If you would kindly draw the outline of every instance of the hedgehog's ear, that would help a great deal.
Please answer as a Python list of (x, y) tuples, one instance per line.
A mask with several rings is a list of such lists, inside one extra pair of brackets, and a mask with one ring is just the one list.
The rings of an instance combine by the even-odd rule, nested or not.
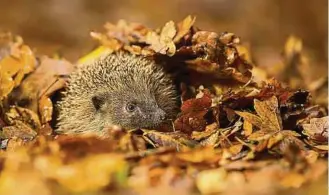
[(105, 99), (101, 96), (96, 95), (92, 97), (92, 102), (96, 110), (99, 110), (105, 103)]

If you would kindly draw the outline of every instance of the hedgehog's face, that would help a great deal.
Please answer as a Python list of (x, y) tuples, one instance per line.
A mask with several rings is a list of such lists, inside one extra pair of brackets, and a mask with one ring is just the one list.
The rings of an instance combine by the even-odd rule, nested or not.
[(100, 98), (96, 96), (92, 99), (94, 106), (96, 110), (97, 114), (101, 115), (101, 118), (106, 126), (106, 124), (111, 125), (109, 124), (119, 125), (127, 129), (148, 128), (153, 128), (159, 125), (166, 120), (166, 112), (160, 107), (153, 96), (145, 97), (145, 93), (141, 95), (127, 96), (126, 95), (118, 96), (122, 98)]

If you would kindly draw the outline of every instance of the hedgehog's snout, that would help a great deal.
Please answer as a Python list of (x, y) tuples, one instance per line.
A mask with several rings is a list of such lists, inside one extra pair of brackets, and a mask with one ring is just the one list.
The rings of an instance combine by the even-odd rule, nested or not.
[(153, 114), (152, 119), (153, 126), (157, 126), (164, 122), (164, 121), (167, 117), (166, 112), (159, 108), (157, 108)]
[[(167, 117), (167, 115), (165, 111), (159, 108), (156, 108), (156, 109), (142, 116), (142, 117), (144, 120), (145, 124), (142, 126), (139, 127), (142, 128), (152, 128), (156, 127), (165, 121)], [(137, 124), (140, 125), (142, 124)]]
[(160, 120), (161, 121), (165, 120), (167, 117), (167, 116), (166, 112), (159, 108), (160, 109), (157, 109), (155, 116), (156, 114), (156, 119)]

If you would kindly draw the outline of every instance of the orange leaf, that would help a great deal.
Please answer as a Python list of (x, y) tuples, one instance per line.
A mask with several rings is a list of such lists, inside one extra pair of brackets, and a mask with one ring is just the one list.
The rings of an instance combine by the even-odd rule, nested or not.
[(53, 106), (52, 102), (50, 98), (46, 96), (42, 96), (39, 101), (39, 113), (41, 117), (41, 123), (44, 124), (48, 122), (52, 119), (53, 107)]
[(189, 31), (195, 22), (196, 18), (197, 17), (193, 17), (190, 15), (188, 16), (184, 19), (184, 20), (177, 24), (178, 28), (178, 31), (174, 39), (175, 44), (176, 43), (179, 42), (181, 38), (183, 38)]

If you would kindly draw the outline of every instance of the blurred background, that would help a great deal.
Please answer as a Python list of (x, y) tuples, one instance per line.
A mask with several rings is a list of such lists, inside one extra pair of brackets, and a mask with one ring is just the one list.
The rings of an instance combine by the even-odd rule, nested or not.
[(273, 64), (279, 57), (287, 37), (292, 34), (301, 38), (304, 42), (304, 48), (307, 48), (309, 54), (316, 60), (316, 67), (327, 67), (328, 40), (327, 36), (328, 26), (328, 4), (327, 0), (317, 0), (313, 1), (305, 0), (199, 0), (168, 0), (164, 1), (144, 0), (122, 0), (118, 1), (102, 0), (25, 0), (16, 1), (0, 0), (0, 30), (8, 30), (23, 37), (26, 43), (39, 53), (51, 55), (55, 52), (59, 52), (69, 60), (75, 60), (92, 49), (96, 42), (90, 38), (89, 33), (92, 30), (102, 31), (104, 23), (108, 21), (115, 23), (121, 18), (131, 22), (138, 22), (154, 28), (160, 27), (169, 20), (179, 21), (189, 14), (196, 15), (197, 19), (196, 25), (202, 29), (217, 32), (230, 31), (241, 37), (243, 42), (248, 44), (258, 64)]

